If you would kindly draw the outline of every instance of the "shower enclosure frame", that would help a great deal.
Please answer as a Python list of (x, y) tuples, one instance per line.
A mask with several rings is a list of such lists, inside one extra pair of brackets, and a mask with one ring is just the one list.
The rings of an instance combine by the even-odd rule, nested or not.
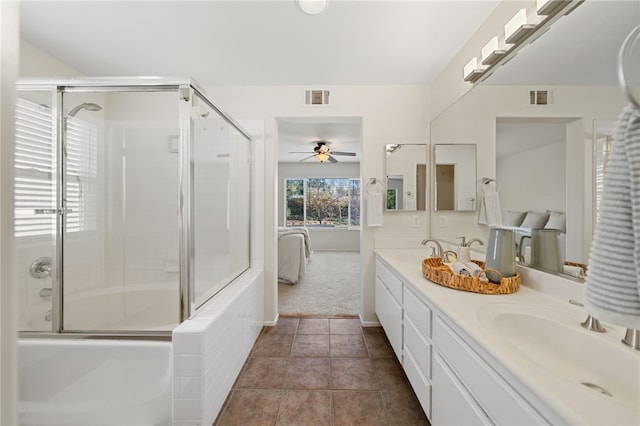
[[(64, 330), (63, 324), (64, 312), (63, 295), (64, 271), (64, 250), (63, 245), (65, 205), (65, 195), (67, 179), (66, 172), (67, 153), (64, 126), (66, 117), (62, 114), (64, 93), (152, 92), (167, 91), (176, 91), (179, 100), (178, 117), (179, 126), (178, 175), (179, 299), (179, 324), (192, 316), (197, 309), (195, 297), (195, 239), (193, 226), (194, 218), (194, 167), (192, 155), (194, 151), (191, 118), (192, 101), (196, 97), (218, 114), (224, 121), (240, 133), (249, 142), (253, 141), (251, 135), (238, 123), (210, 100), (203, 89), (193, 79), (166, 77), (88, 77), (68, 79), (52, 79), (30, 78), (20, 79), (16, 84), (17, 91), (50, 91), (53, 97), (51, 111), (53, 119), (53, 133), (56, 138), (56, 165), (55, 258), (54, 273), (52, 277), (52, 331), (20, 331), (22, 337), (76, 337), (80, 338), (93, 337), (111, 337), (118, 336), (169, 339), (172, 331), (130, 330), (104, 331), (100, 330), (74, 331)], [(251, 252), (251, 226), (249, 231), (248, 251)], [(252, 180), (252, 172), (250, 168), (248, 181)], [(246, 270), (251, 267), (251, 256)], [(216, 294), (207, 296), (207, 301)], [(248, 208), (251, 209), (251, 196)]]

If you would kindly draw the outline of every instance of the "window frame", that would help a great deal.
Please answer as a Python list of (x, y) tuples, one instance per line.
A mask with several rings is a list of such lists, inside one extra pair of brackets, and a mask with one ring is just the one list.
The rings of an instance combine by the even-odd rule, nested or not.
[[(284, 177), (283, 205), (284, 205), (283, 219), (284, 227), (291, 228), (300, 226), (316, 230), (325, 231), (341, 231), (360, 230), (361, 217), (358, 217), (357, 225), (353, 224), (352, 202), (354, 197), (357, 197), (358, 205), (358, 211), (361, 212), (361, 194), (362, 186), (360, 177), (344, 177), (334, 176), (326, 177), (322, 176), (306, 177), (292, 177)], [(309, 225), (307, 217), (308, 185), (310, 179), (342, 180), (346, 180), (346, 188), (348, 192), (347, 215), (347, 226), (325, 226)], [(302, 181), (302, 197), (303, 202), (302, 209), (302, 224), (289, 224), (288, 209), (288, 189), (290, 181)], [(353, 182), (357, 182), (358, 191), (357, 195), (353, 193)]]

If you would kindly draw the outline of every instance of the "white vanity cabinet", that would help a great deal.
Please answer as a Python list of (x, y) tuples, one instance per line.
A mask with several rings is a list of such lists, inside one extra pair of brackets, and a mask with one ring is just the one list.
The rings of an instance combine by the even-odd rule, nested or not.
[(403, 343), (402, 334), (402, 319), (403, 315), (402, 300), (402, 281), (395, 275), (391, 271), (380, 259), (376, 259), (376, 280), (375, 303), (375, 311), (389, 341), (398, 359), (402, 362), (402, 347)]
[(434, 322), (433, 339), (435, 350), (433, 372), (433, 398), (432, 423), (440, 425), (479, 424), (516, 425), (537, 425), (548, 424), (491, 366), (489, 362), (482, 358), (465, 340), (443, 316), (436, 315)]
[(376, 284), (375, 305), (376, 313), (392, 346), (423, 409), (433, 425), (538, 425), (549, 424), (514, 388), (498, 371), (490, 357), (470, 338), (429, 299), (428, 293), (410, 281), (403, 280), (398, 272), (381, 258), (376, 258)]

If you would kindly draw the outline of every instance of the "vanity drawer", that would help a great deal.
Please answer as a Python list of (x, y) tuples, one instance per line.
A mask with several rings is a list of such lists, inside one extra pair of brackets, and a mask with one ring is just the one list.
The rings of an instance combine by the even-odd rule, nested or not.
[(423, 374), (427, 379), (431, 379), (431, 342), (425, 339), (411, 319), (405, 315), (404, 324), (404, 345), (407, 350), (411, 352), (415, 362)]
[(431, 419), (431, 403), (432, 397), (431, 392), (432, 388), (431, 383), (422, 373), (421, 370), (411, 352), (407, 350), (405, 350), (403, 359), (404, 363), (403, 367), (416, 396), (428, 418)]
[(432, 336), (431, 329), (431, 320), (432, 316), (431, 309), (423, 302), (419, 298), (412, 290), (405, 286), (404, 291), (404, 302), (405, 316), (409, 316), (417, 328), (421, 331), (423, 335), (429, 338)]
[(398, 303), (402, 304), (402, 281), (391, 272), (388, 267), (383, 264), (380, 260), (376, 260), (376, 275), (393, 296)]
[(440, 318), (440, 317), (436, 317), (434, 324), (434, 337), (433, 342), (437, 350), (481, 406), (494, 423), (499, 424), (518, 425), (547, 424), (508, 384), (450, 327)]

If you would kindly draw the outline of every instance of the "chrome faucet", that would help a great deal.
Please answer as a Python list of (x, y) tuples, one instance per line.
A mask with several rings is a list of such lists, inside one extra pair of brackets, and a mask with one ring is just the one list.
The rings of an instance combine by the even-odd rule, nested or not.
[(624, 339), (622, 339), (622, 343), (636, 350), (640, 350), (640, 330), (630, 329), (632, 328), (627, 328)]
[(472, 243), (477, 242), (478, 242), (480, 246), (484, 245), (484, 243), (481, 239), (477, 238), (473, 238), (466, 243), (466, 247), (470, 247)]
[(431, 239), (425, 239), (420, 243), (424, 246), (425, 246), (430, 242), (434, 243), (434, 244), (437, 248), (436, 258), (437, 257), (442, 258), (443, 254), (443, 250), (441, 245), (437, 240)]
[[(600, 324), (599, 320), (593, 317), (589, 314), (585, 321), (579, 324), (584, 328), (588, 330), (603, 333), (607, 330)], [(577, 306), (584, 307), (582, 303), (569, 299), (569, 303)]]
[(477, 242), (481, 245), (484, 245), (484, 243), (481, 239), (477, 238), (472, 238), (471, 240), (467, 241), (465, 236), (460, 236), (462, 237), (456, 237), (461, 240), (460, 247), (470, 247), (472, 243)]

